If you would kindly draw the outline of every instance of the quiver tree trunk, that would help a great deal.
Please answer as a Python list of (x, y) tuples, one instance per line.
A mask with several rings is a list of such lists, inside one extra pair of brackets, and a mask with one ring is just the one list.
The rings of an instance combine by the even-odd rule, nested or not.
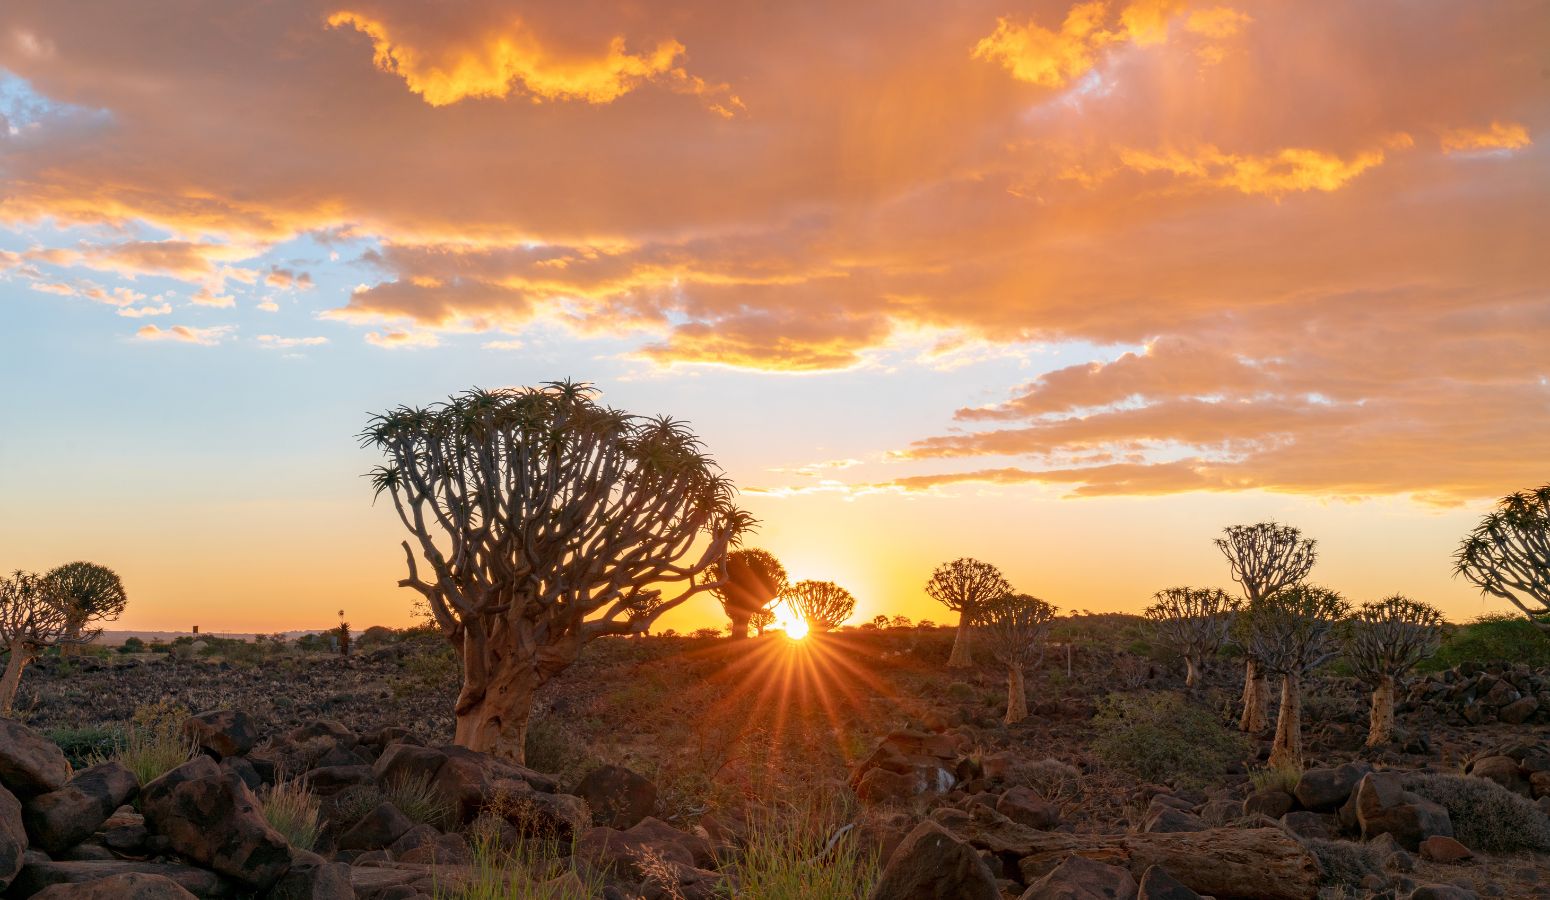
[(968, 668), (973, 666), (972, 643), (972, 618), (968, 612), (961, 612), (948, 664), (952, 668)]
[(1186, 687), (1193, 688), (1197, 685), (1199, 678), (1199, 668), (1195, 658), (1191, 655), (1185, 656), (1186, 672)]
[(1268, 727), (1270, 694), (1268, 680), (1252, 657), (1247, 662), (1245, 668), (1245, 681), (1242, 699), (1244, 708), (1240, 721), (1240, 730), (1246, 733), (1255, 734), (1261, 733)]
[(1013, 665), (1008, 668), (1008, 703), (1005, 723), (1011, 724), (1021, 721), (1027, 717), (1028, 711), (1024, 672), (1021, 666)]
[(1393, 739), (1394, 726), (1395, 680), (1392, 676), (1384, 675), (1379, 678), (1371, 696), (1370, 725), (1366, 745), (1370, 747), (1380, 746), (1389, 742)]
[(1268, 764), (1272, 768), (1302, 769), (1301, 740), (1301, 712), (1300, 679), (1297, 675), (1289, 673), (1282, 677), (1281, 702), (1272, 749)]
[(488, 753), (521, 763), (525, 762), (525, 742), (533, 697), (538, 687), (538, 677), (531, 668), (507, 655), (485, 673), (485, 677), (471, 680), (467, 673), (455, 709), (455, 744), (477, 751)]
[(19, 641), (11, 646), (8, 660), (0, 679), (0, 714), (8, 713), (12, 710), (24, 667), (33, 659), (34, 650)]
[(727, 614), (731, 624), (730, 635), (732, 639), (745, 639), (749, 637), (750, 623), (753, 615), (752, 611), (733, 608), (727, 608)]

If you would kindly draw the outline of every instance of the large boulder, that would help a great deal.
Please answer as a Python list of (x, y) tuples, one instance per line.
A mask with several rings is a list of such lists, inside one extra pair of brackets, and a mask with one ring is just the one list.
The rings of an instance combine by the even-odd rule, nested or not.
[(245, 755), (253, 749), (258, 739), (257, 727), (247, 714), (239, 710), (218, 710), (195, 715), (184, 722), (184, 730), (198, 745), (201, 749), (219, 759)]
[(59, 747), (16, 720), (0, 717), (0, 786), (4, 786), (21, 799), (59, 789), (69, 779), (70, 767)]
[(934, 822), (926, 820), (911, 831), (890, 856), (870, 896), (870, 900), (999, 900), (1000, 896), (995, 878), (982, 858), (974, 848)]
[(1474, 760), (1467, 769), (1467, 775), (1487, 779), (1495, 782), (1508, 790), (1526, 797), (1531, 797), (1531, 787), (1529, 779), (1524, 776), (1517, 761), (1506, 755), (1491, 755)]
[(1386, 833), (1391, 834), (1402, 847), (1412, 852), (1417, 850), (1421, 841), (1433, 835), (1453, 836), (1452, 823), (1445, 808), (1403, 789), (1401, 772), (1374, 772), (1366, 775), (1359, 784), (1353, 797), (1357, 822), (1364, 840)]
[(1073, 855), (1032, 885), (1021, 896), (1021, 900), (1135, 900), (1139, 891), (1139, 886), (1130, 871), (1120, 866), (1109, 865), (1078, 855)]
[(4, 787), (0, 787), (0, 892), (4, 891), (22, 867), (24, 855), (28, 849), (29, 842), (24, 828), (21, 803)]
[(622, 829), (630, 828), (654, 813), (657, 800), (657, 788), (651, 781), (625, 767), (605, 765), (591, 771), (581, 779), (573, 793), (586, 802), (594, 825)]
[(202, 755), (153, 781), (142, 790), (141, 805), (149, 830), (165, 837), (172, 849), (195, 862), (249, 886), (262, 889), (274, 883), (290, 866), (290, 848), (284, 837), (264, 820), (256, 798), (238, 776), (222, 772), (214, 761)]
[(266, 896), (266, 900), (355, 900), (355, 893), (351, 883), (349, 865), (331, 862), (310, 851), (296, 850), (292, 856), (291, 864), (283, 876), (276, 881)]
[(83, 883), (56, 883), (33, 895), (34, 900), (195, 900), (195, 896), (174, 880), (164, 875), (139, 872), (126, 872)]
[(1059, 810), (1052, 804), (1047, 802), (1036, 792), (1026, 786), (1014, 786), (1005, 791), (995, 802), (994, 807), (996, 811), (1017, 823), (1041, 830), (1052, 828), (1059, 823)]
[(338, 837), (337, 845), (340, 850), (374, 850), (389, 847), (416, 824), (390, 802), (382, 802)]
[(1151, 865), (1144, 872), (1139, 884), (1137, 900), (1202, 900), (1202, 896), (1176, 879), (1161, 866)]
[(1302, 774), (1294, 791), (1294, 796), (1305, 809), (1317, 812), (1333, 812), (1345, 804), (1362, 779), (1372, 768), (1366, 763), (1354, 762), (1331, 768), (1311, 768)]
[(118, 762), (107, 762), (85, 769), (57, 790), (35, 796), (25, 803), (24, 820), (33, 842), (50, 854), (56, 854), (90, 837), (118, 808), (129, 800), (139, 788), (137, 776)]
[(378, 783), (386, 787), (405, 780), (424, 780), (447, 806), (454, 823), (468, 823), (497, 797), (518, 795), (530, 790), (542, 793), (554, 793), (557, 783), (550, 777), (508, 761), (453, 745), (431, 748), (396, 742), (387, 746), (373, 765), (372, 771)]

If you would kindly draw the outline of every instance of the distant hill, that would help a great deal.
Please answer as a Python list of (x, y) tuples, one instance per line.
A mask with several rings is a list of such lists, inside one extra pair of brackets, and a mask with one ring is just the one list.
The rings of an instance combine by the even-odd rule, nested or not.
[[(94, 643), (110, 646), (122, 645), (129, 637), (137, 637), (144, 641), (149, 642), (157, 640), (169, 642), (176, 638), (186, 636), (196, 636), (190, 631), (120, 630), (105, 630)], [(209, 636), (247, 640), (251, 641), (256, 633), (248, 632), (201, 631), (198, 636)], [(325, 629), (311, 629), (280, 632), (289, 640), (305, 635), (322, 633)]]

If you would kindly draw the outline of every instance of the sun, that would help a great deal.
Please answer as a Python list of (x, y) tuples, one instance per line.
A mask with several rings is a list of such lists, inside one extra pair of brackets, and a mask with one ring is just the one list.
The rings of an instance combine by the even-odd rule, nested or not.
[(809, 625), (803, 617), (795, 615), (788, 610), (783, 609), (777, 615), (775, 626), (784, 632), (787, 638), (793, 640), (801, 640), (807, 636), (809, 631)]

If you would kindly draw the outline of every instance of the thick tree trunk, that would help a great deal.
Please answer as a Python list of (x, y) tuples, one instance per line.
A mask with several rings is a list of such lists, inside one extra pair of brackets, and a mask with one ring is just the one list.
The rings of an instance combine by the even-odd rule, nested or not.
[(1020, 665), (1014, 665), (1008, 667), (1008, 707), (1004, 722), (1011, 724), (1021, 721), (1027, 717), (1028, 711), (1024, 673)]
[(727, 614), (731, 624), (731, 638), (736, 639), (745, 639), (749, 637), (749, 630), (752, 613), (747, 611), (728, 609)]
[(23, 670), (32, 658), (32, 651), (19, 642), (11, 646), (9, 659), (3, 673), (0, 677), (0, 714), (11, 713)]
[(1252, 734), (1262, 733), (1268, 725), (1269, 711), (1269, 687), (1267, 679), (1254, 660), (1249, 659), (1245, 668), (1245, 682), (1242, 701), (1244, 708), (1239, 727), (1241, 731)]
[(1374, 689), (1371, 699), (1370, 722), (1369, 733), (1366, 743), (1369, 748), (1389, 743), (1393, 739), (1394, 723), (1395, 684), (1393, 676), (1384, 675)]
[(968, 613), (960, 612), (960, 618), (948, 664), (949, 668), (965, 668), (972, 667), (973, 661), (971, 643), (972, 618)]
[(509, 651), (495, 656), (484, 672), (465, 663), (464, 685), (455, 709), (454, 744), (521, 763), (525, 761), (525, 742), (533, 698), (539, 684), (538, 674), (531, 663), (512, 658), (518, 654)]
[(1197, 685), (1198, 679), (1198, 668), (1195, 659), (1191, 656), (1185, 656), (1186, 670), (1186, 687), (1193, 688)]
[(1281, 701), (1276, 730), (1268, 765), (1276, 769), (1283, 768), (1302, 769), (1301, 740), (1301, 713), (1300, 680), (1296, 674), (1288, 673), (1282, 678)]

